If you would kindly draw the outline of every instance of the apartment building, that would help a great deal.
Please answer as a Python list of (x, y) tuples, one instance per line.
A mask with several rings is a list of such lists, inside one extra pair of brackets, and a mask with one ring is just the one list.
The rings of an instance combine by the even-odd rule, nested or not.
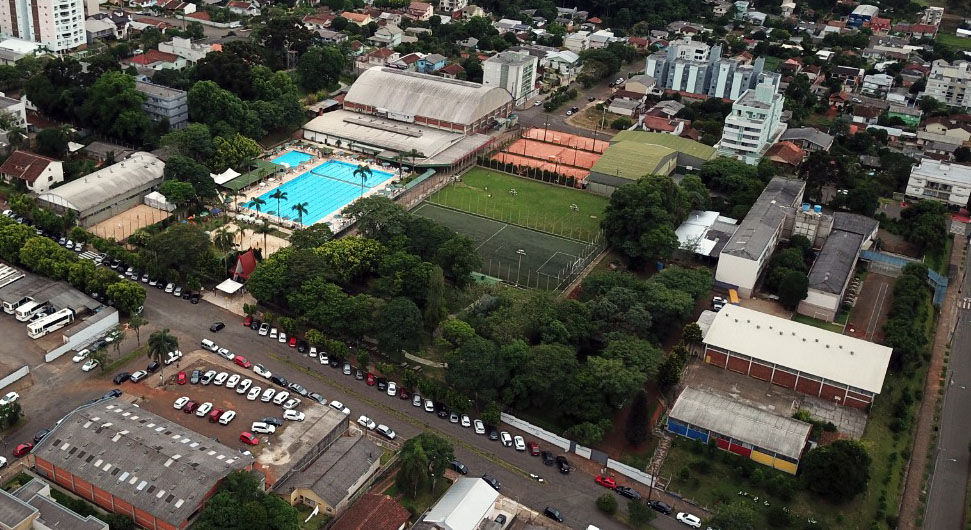
[(536, 86), (538, 59), (525, 51), (521, 52), (511, 51), (504, 51), (489, 58), (483, 64), (483, 85), (487, 87), (499, 87), (508, 91), (512, 97), (516, 106), (521, 106), (529, 99), (535, 96), (537, 92)]
[(928, 158), (923, 158), (920, 163), (912, 168), (906, 191), (906, 196), (912, 198), (933, 200), (955, 206), (964, 207), (968, 205), (971, 194), (971, 167), (936, 160)]
[(680, 39), (671, 42), (667, 50), (652, 54), (646, 59), (645, 73), (655, 79), (658, 87), (667, 90), (678, 91), (736, 100), (747, 90), (754, 87), (764, 67), (764, 59), (760, 57), (751, 64), (744, 64), (739, 59), (721, 57), (722, 45), (710, 46), (702, 42), (685, 39)]
[(733, 157), (752, 165), (757, 164), (769, 147), (776, 142), (786, 129), (786, 125), (781, 118), (785, 99), (778, 91), (780, 75), (772, 73), (763, 73), (756, 87), (745, 92), (733, 103), (732, 112), (725, 120), (722, 138), (715, 146), (719, 155)]
[(924, 97), (931, 97), (948, 105), (966, 108), (971, 108), (971, 62), (965, 61), (956, 61), (953, 65), (943, 60), (933, 61), (931, 71), (927, 78), (925, 90), (919, 96)]
[(171, 130), (180, 129), (186, 127), (188, 122), (187, 92), (147, 82), (136, 81), (136, 91), (146, 95), (143, 107), (153, 121), (159, 122), (164, 118), (168, 120)]
[(53, 52), (61, 52), (76, 48), (87, 43), (83, 0), (10, 0), (6, 2), (0, 2), (0, 33), (21, 39), (40, 43)]

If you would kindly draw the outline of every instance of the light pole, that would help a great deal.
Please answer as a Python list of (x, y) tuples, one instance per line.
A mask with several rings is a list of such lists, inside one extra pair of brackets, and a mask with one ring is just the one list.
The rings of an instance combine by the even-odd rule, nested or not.
[(517, 268), (517, 278), (516, 282), (518, 286), (519, 283), (521, 266), (521, 262), (522, 258), (526, 253), (524, 249), (519, 249), (518, 248), (517, 253), (519, 256)]

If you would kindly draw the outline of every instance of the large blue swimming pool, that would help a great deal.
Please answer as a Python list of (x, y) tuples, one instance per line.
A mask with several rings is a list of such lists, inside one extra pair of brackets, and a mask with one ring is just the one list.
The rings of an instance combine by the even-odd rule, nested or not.
[(303, 163), (314, 158), (313, 155), (298, 151), (289, 151), (271, 160), (271, 162), (275, 164), (293, 168), (298, 166)]
[[(290, 181), (260, 196), (267, 204), (261, 209), (265, 212), (273, 211), (276, 216), (277, 200), (269, 197), (278, 188), (287, 194), (287, 199), (281, 200), (279, 206), (283, 216), (296, 220), (298, 216), (292, 209), (293, 205), (305, 202), (308, 212), (303, 218), (303, 225), (310, 225), (327, 216), (342, 209), (362, 194), (361, 179), (353, 175), (357, 165), (335, 160), (329, 160), (302, 174)], [(364, 185), (364, 191), (383, 183), (392, 177), (392, 173), (372, 169), (372, 173)]]

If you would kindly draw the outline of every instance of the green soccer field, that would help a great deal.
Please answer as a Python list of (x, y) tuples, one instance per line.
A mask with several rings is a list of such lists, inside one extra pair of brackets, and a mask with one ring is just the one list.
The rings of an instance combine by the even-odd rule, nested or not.
[(477, 167), (464, 174), (461, 182), (452, 183), (429, 198), (428, 202), (469, 212), (508, 223), (584, 241), (592, 241), (600, 231), (599, 224), (608, 201), (606, 198), (583, 191), (512, 176)]

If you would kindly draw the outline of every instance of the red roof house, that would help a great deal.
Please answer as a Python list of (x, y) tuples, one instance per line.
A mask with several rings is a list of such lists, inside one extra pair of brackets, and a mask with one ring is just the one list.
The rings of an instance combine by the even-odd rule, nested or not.
[(37, 193), (47, 192), (54, 184), (63, 182), (63, 162), (25, 151), (15, 150), (0, 167), (0, 174), (5, 182), (11, 183), (17, 180), (24, 182), (28, 190)]
[(402, 530), (408, 522), (410, 513), (396, 501), (389, 496), (367, 493), (345, 511), (330, 528), (334, 530)]

